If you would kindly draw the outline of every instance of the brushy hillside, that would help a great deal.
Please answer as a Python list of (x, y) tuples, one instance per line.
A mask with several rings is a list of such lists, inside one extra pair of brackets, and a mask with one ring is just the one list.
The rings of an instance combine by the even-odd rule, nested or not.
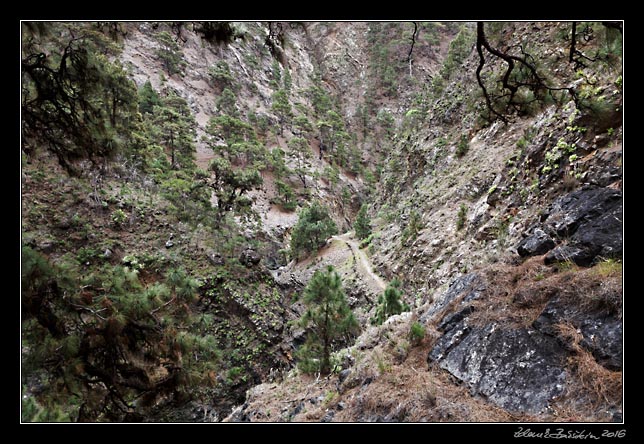
[[(321, 22), (103, 22), (69, 23), (22, 23), (22, 421), (31, 421), (549, 421), (622, 421), (622, 77), (622, 22)], [(333, 265), (343, 285), (333, 300), (350, 309), (358, 323), (321, 347), (320, 331), (299, 321), (317, 307), (301, 299), (316, 271)], [(314, 358), (303, 365), (303, 350), (319, 352), (330, 353), (330, 373), (318, 374)]]

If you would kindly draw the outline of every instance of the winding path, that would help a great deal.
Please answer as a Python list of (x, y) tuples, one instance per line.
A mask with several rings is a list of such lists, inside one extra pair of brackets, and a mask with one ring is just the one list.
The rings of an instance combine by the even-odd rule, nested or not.
[(353, 232), (351, 231), (341, 235), (333, 236), (331, 239), (343, 242), (351, 249), (356, 260), (358, 269), (372, 289), (376, 295), (385, 290), (386, 284), (384, 280), (374, 272), (370, 259), (366, 255), (359, 247), (358, 242), (352, 238)]

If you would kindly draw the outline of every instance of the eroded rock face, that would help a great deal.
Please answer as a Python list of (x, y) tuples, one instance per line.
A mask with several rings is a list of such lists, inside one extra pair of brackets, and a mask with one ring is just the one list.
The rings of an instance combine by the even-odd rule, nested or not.
[[(622, 370), (622, 342), (623, 324), (618, 314), (603, 310), (598, 310), (580, 313), (577, 307), (564, 303), (561, 298), (555, 297), (547, 304), (543, 311), (533, 324), (534, 328), (543, 333), (554, 337), (558, 335), (557, 325), (564, 323), (569, 323), (581, 333), (583, 337), (581, 345), (593, 354), (597, 362), (611, 370)], [(561, 341), (562, 345), (569, 346), (566, 342)]]
[(468, 273), (457, 278), (451, 283), (447, 291), (436, 299), (429, 309), (419, 317), (419, 322), (426, 323), (434, 316), (446, 307), (447, 305), (465, 292), (462, 303), (467, 303), (478, 298), (485, 289), (485, 284), (480, 276), (476, 273)]
[[(523, 257), (539, 255), (549, 252), (545, 259), (546, 264), (569, 259), (580, 266), (590, 266), (599, 258), (621, 258), (623, 246), (622, 227), (622, 195), (621, 191), (605, 187), (585, 187), (565, 195), (554, 201), (550, 209), (542, 218), (542, 223), (533, 229), (531, 234), (522, 240), (517, 247), (518, 254)], [(567, 244), (556, 246), (553, 239), (567, 240)]]
[(481, 396), (509, 411), (518, 413), (539, 414), (547, 410), (552, 400), (563, 394), (571, 377), (566, 361), (577, 353), (561, 334), (559, 327), (562, 323), (571, 323), (582, 335), (581, 345), (593, 354), (597, 362), (612, 370), (622, 370), (622, 322), (617, 310), (604, 307), (584, 308), (579, 300), (572, 297), (565, 299), (553, 293), (552, 298), (532, 325), (523, 327), (506, 326), (493, 320), (486, 324), (475, 323), (469, 319), (476, 309), (473, 300), (486, 301), (486, 288), (492, 284), (476, 274), (469, 274), (456, 279), (442, 297), (440, 306), (444, 307), (460, 295), (466, 295), (454, 309), (445, 313), (439, 309), (425, 313), (426, 319), (434, 323), (442, 334), (428, 354), (428, 364), (438, 365), (468, 385), (472, 394)]
[(504, 329), (493, 323), (482, 327), (470, 327), (465, 319), (457, 323), (440, 338), (430, 353), (428, 360), (437, 362), (441, 367), (468, 384), (473, 394), (481, 395), (500, 406), (510, 411), (516, 412), (539, 413), (547, 408), (551, 399), (563, 393), (567, 375), (564, 368), (566, 352), (555, 339), (530, 328), (512, 329)]

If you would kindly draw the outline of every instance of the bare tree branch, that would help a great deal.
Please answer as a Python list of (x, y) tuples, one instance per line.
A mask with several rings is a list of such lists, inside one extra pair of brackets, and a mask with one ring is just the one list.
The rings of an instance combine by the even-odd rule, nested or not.
[(408, 54), (409, 72), (410, 78), (412, 75), (412, 67), (413, 61), (412, 57), (414, 46), (416, 42), (417, 36), (419, 32), (417, 22), (412, 22), (414, 26), (414, 30), (411, 37), (411, 44), (410, 49)]
[[(515, 96), (521, 87), (525, 87), (534, 93), (536, 99), (544, 92), (567, 91), (578, 106), (578, 99), (573, 87), (550, 87), (537, 71), (533, 57), (525, 51), (522, 45), (518, 45), (523, 58), (518, 56), (502, 52), (489, 44), (486, 37), (483, 22), (477, 22), (477, 40), (476, 45), (479, 56), (479, 65), (476, 72), (477, 80), (483, 92), (488, 110), (507, 124), (507, 119), (503, 113), (511, 106), (515, 108), (525, 103), (515, 102)], [(490, 95), (482, 79), (481, 72), (486, 62), (483, 49), (504, 61), (507, 67), (501, 81), (503, 90), (508, 91), (495, 99), (507, 98), (506, 110), (502, 111), (495, 109)], [(511, 76), (515, 69), (520, 69), (525, 68), (528, 72), (524, 74), (528, 80), (515, 80)]]

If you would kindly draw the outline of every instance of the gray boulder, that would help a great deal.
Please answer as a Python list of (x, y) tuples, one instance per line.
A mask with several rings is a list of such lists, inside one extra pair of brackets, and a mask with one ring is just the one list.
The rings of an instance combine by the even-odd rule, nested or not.
[(251, 267), (257, 265), (261, 261), (261, 257), (259, 253), (254, 250), (249, 248), (243, 251), (240, 256), (239, 260), (243, 265), (247, 267)]
[(534, 256), (544, 254), (556, 246), (553, 239), (540, 228), (536, 228), (531, 235), (521, 241), (517, 247), (517, 251), (520, 256), (525, 257)]
[(221, 254), (216, 252), (211, 252), (213, 253), (208, 254), (208, 258), (211, 264), (215, 266), (221, 266), (225, 264), (225, 260), (224, 258)]

